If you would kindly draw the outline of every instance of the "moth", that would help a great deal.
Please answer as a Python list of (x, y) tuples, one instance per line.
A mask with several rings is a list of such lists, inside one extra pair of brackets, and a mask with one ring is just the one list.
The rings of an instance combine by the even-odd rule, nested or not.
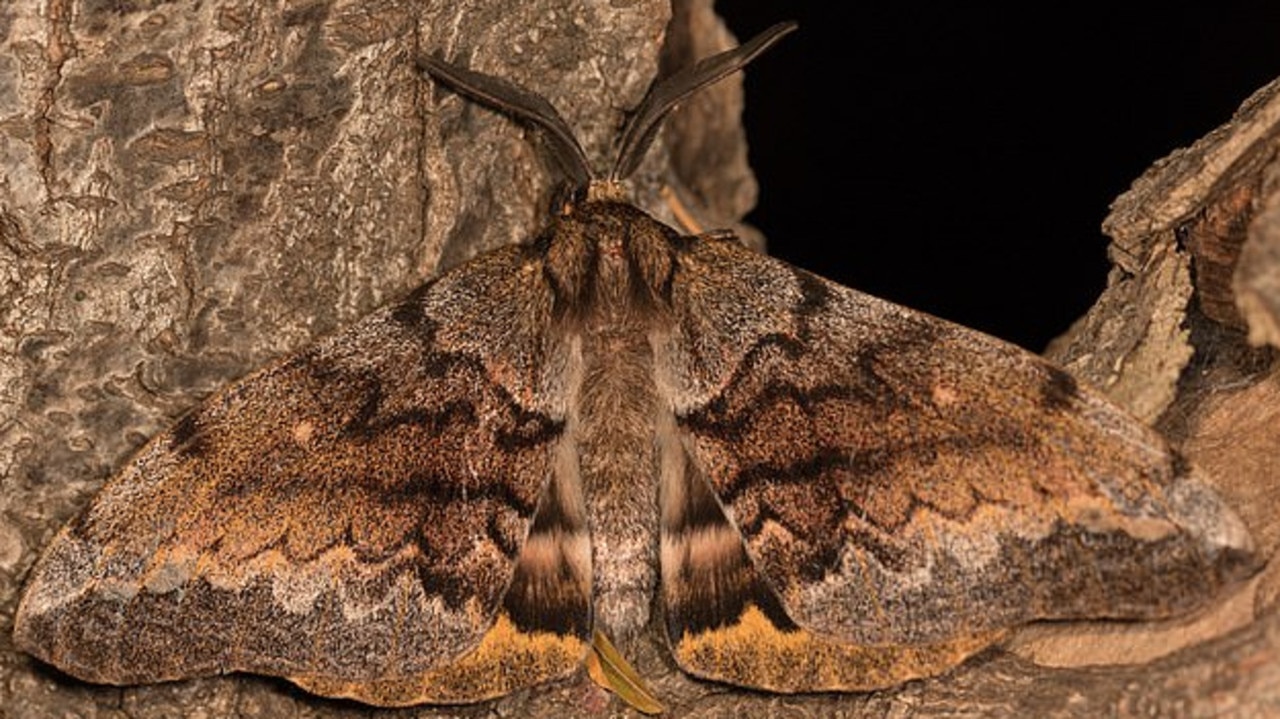
[(421, 64), (438, 83), (544, 130), (576, 189), (536, 238), (476, 257), (349, 328), (220, 391), (144, 447), (55, 538), (33, 570), (14, 622), (18, 647), (78, 678), (110, 684), (146, 683), (239, 671), (284, 677), (309, 691), (383, 706), (475, 702), (570, 675), (581, 667), (595, 628), (626, 641), (658, 621), (680, 668), (698, 677), (776, 692), (867, 691), (945, 672), (1028, 621), (1084, 617), (1153, 619), (1187, 611), (1256, 566), (1250, 536), (1234, 513), (1160, 437), (1055, 366), (997, 339), (857, 292), (747, 249), (726, 231), (685, 236), (625, 201), (619, 183), (634, 171), (670, 109), (697, 90), (739, 69), (795, 26), (786, 23), (653, 85), (625, 130), (612, 174), (598, 180), (564, 120), (548, 102), (521, 87), (428, 57)]

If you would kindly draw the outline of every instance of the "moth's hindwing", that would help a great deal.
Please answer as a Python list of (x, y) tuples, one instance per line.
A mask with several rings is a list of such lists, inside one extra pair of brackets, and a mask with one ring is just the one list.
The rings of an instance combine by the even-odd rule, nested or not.
[(556, 475), (565, 470), (565, 406), (559, 374), (564, 347), (547, 328), (552, 299), (534, 254), (523, 248), (508, 248), (479, 258), (343, 332), (218, 394), (148, 445), (53, 542), (33, 572), (16, 618), (15, 639), (21, 648), (87, 681), (127, 684), (239, 671), (285, 676), (313, 691), (382, 705), (475, 701), (563, 675), (579, 667), (590, 637), (590, 560), (581, 508), (556, 489)]
[(780, 691), (875, 688), (942, 671), (1000, 637), (1005, 629), (1038, 619), (1162, 617), (1189, 609), (1255, 566), (1249, 536), (1240, 521), (1156, 434), (1036, 356), (987, 336), (850, 290), (722, 240), (693, 238), (678, 248), (669, 293), (673, 321), (656, 339), (657, 377), (673, 410), (665, 443), (662, 557), (668, 633), (680, 665), (694, 674)]
[(908, 679), (939, 674), (1001, 638), (1003, 631), (995, 630), (963, 635), (946, 641), (916, 645), (898, 644), (874, 645), (854, 643), (810, 631), (796, 624), (748, 557), (739, 530), (732, 526), (712, 494), (706, 480), (680, 451), (664, 487), (662, 549), (663, 588), (668, 636), (677, 662), (685, 670), (698, 676), (776, 692), (876, 689), (896, 685)]

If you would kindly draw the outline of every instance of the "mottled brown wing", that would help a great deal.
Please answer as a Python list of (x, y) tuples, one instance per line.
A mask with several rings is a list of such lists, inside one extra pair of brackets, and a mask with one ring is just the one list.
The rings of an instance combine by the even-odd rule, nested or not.
[[(380, 704), (467, 701), (500, 694), (576, 669), (589, 643), (589, 558), (580, 522), (566, 526), (582, 509), (557, 507), (558, 495), (544, 491), (553, 481), (555, 455), (564, 438), (563, 348), (547, 331), (552, 299), (532, 250), (507, 248), (472, 261), (343, 332), (244, 380), (215, 396), (146, 446), (56, 538), (34, 570), (15, 620), (18, 646), (80, 678), (118, 684), (150, 682), (240, 670), (286, 677), (315, 692)], [(536, 510), (543, 526), (529, 536)], [(536, 558), (521, 552), (537, 543)]]
[(681, 246), (670, 288), (674, 324), (657, 339), (657, 375), (671, 405), (681, 453), (663, 514), (663, 579), (670, 637), (682, 666), (696, 674), (783, 691), (872, 688), (940, 672), (998, 638), (1003, 629), (1037, 619), (1088, 617), (1150, 618), (1187, 610), (1252, 566), (1250, 537), (1237, 518), (1156, 434), (1040, 358), (999, 340), (853, 291), (742, 248), (731, 240), (702, 238)]

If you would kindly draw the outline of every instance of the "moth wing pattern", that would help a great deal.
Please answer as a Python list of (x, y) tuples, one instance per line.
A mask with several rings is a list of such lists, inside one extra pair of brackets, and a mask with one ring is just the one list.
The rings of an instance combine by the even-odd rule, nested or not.
[[(1160, 438), (1042, 359), (993, 338), (856, 292), (747, 250), (725, 233), (683, 238), (615, 195), (675, 102), (734, 69), (795, 27), (785, 24), (654, 86), (623, 135), (623, 149), (609, 181), (596, 181), (567, 125), (550, 104), (511, 84), (428, 58), (421, 64), (432, 77), (547, 130), (581, 191), (528, 246), (502, 248), (475, 258), (343, 332), (226, 389), (147, 445), (54, 540), (33, 571), (14, 621), (17, 646), (79, 678), (125, 685), (243, 671), (284, 677), (313, 692), (383, 706), (480, 701), (567, 675), (582, 666), (596, 621), (625, 628), (650, 605), (650, 575), (638, 571), (644, 597), (623, 601), (632, 585), (608, 586), (633, 555), (607, 552), (630, 541), (658, 554), (667, 634), (680, 667), (698, 676), (781, 692), (876, 689), (943, 672), (1000, 639), (1012, 627), (1039, 619), (1161, 617), (1186, 610), (1255, 567), (1244, 525)], [(619, 509), (657, 509), (658, 541), (649, 522)], [(600, 399), (637, 398), (625, 412)]]
[(655, 339), (656, 375), (673, 409), (663, 504), (662, 569), (669, 638), (681, 667), (697, 675), (779, 691), (866, 690), (939, 673), (998, 640), (1008, 628), (1038, 619), (1163, 617), (1189, 609), (1252, 568), (1251, 540), (1242, 523), (1156, 434), (1039, 357), (989, 336), (846, 288), (748, 250), (729, 238), (689, 238), (678, 251), (670, 286), (672, 321)]
[(285, 677), (317, 693), (385, 705), (479, 700), (575, 671), (589, 646), (590, 558), (574, 498), (550, 493), (556, 471), (564, 471), (563, 350), (545, 330), (551, 299), (534, 257), (523, 248), (511, 247), (481, 257), (342, 332), (222, 391), (150, 443), (53, 542), (33, 571), (15, 622), (18, 646), (82, 679), (113, 684), (143, 683), (241, 670)]

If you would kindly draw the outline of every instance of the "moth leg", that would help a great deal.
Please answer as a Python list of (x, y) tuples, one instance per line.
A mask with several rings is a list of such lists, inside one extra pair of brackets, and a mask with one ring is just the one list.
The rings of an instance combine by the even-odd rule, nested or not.
[(660, 189), (660, 194), (680, 226), (686, 234), (695, 235), (703, 234), (704, 229), (688, 208), (680, 199), (675, 190), (670, 185), (665, 185)]

